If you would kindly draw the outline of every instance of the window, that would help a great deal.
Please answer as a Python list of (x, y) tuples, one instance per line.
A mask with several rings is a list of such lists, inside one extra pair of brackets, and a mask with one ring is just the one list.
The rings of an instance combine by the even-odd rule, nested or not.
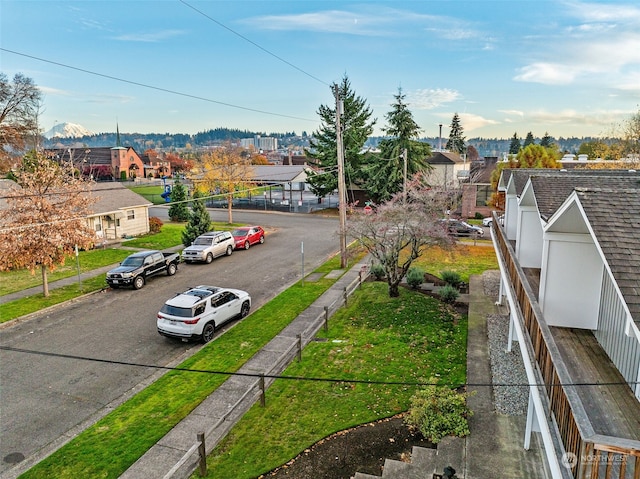
[(127, 219), (130, 220), (134, 220), (135, 218), (135, 211), (133, 210), (127, 210)]
[(478, 184), (476, 187), (476, 207), (482, 207), (487, 206), (492, 194), (491, 185), (484, 185)]
[(101, 231), (102, 229), (102, 224), (100, 222), (96, 222), (95, 225), (95, 230), (97, 231)]

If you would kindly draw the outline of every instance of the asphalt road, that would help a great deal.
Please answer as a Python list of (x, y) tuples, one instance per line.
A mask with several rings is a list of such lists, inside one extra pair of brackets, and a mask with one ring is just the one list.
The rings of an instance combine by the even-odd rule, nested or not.
[[(251, 247), (248, 251), (236, 251), (231, 256), (218, 258), (211, 264), (182, 264), (174, 277), (158, 275), (139, 291), (125, 289), (111, 290), (85, 297), (4, 329), (0, 333), (1, 345), (39, 352), (163, 366), (175, 364), (198, 350), (201, 345), (162, 338), (156, 331), (156, 314), (165, 300), (181, 290), (200, 284), (221, 285), (250, 291), (254, 311), (301, 277), (303, 266), (305, 275), (338, 251), (338, 221), (334, 218), (310, 215), (234, 211), (234, 222), (261, 224), (267, 232), (265, 244)], [(0, 477), (10, 477), (36, 459), (53, 451), (68, 438), (75, 435), (160, 374), (156, 369), (40, 354), (0, 350)], [(166, 219), (167, 208), (153, 207), (149, 215)], [(211, 210), (212, 220), (227, 221), (226, 211)]]

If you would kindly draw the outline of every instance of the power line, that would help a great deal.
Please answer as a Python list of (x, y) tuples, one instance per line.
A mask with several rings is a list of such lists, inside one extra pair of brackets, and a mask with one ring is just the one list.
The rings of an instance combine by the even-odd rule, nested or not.
[(410, 386), (448, 386), (457, 388), (462, 387), (532, 387), (551, 386), (555, 387), (618, 386), (637, 384), (637, 382), (614, 381), (610, 382), (594, 382), (539, 384), (519, 383), (456, 383), (409, 381), (382, 381), (351, 378), (330, 378), (295, 376), (234, 372), (164, 366), (157, 365), (88, 357), (84, 356), (33, 350), (8, 346), (0, 346), (0, 350), (67, 359), (71, 359), (109, 364), (148, 368), (171, 371), (217, 375), (248, 377), (303, 381), (338, 383), (349, 383), (371, 385)]
[(8, 49), (0, 47), (0, 51), (6, 52), (54, 65), (113, 80), (141, 87), (176, 95), (217, 104), (246, 111), (268, 115), (304, 121), (315, 122), (316, 120), (271, 112), (237, 105), (215, 100), (191, 94), (168, 89), (121, 78), (97, 72), (34, 56)]
[(291, 67), (309, 77), (327, 86), (331, 86), (329, 84), (293, 64), (272, 52), (246, 37), (227, 26), (183, 0), (180, 0), (180, 2), (218, 25), (249, 43), (271, 56)]

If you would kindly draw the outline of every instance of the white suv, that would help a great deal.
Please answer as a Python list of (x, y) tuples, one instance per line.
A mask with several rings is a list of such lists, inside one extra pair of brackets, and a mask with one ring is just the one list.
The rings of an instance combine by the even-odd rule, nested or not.
[(233, 237), (229, 231), (217, 231), (206, 233), (196, 238), (193, 243), (182, 251), (182, 261), (187, 263), (196, 262), (200, 262), (211, 263), (215, 257), (226, 255), (228, 256), (232, 254), (235, 246), (235, 242)]
[(157, 315), (157, 327), (158, 333), (164, 336), (186, 340), (193, 339), (199, 339), (206, 343), (212, 340), (217, 328), (232, 319), (236, 318), (243, 318), (249, 314), (251, 303), (250, 295), (246, 291), (211, 286), (201, 285), (190, 289), (166, 301)]

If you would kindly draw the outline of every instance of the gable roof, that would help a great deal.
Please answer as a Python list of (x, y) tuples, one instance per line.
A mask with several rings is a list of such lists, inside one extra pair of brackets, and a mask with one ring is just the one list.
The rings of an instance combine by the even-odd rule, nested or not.
[(442, 164), (455, 164), (464, 163), (463, 159), (458, 154), (451, 152), (437, 152), (426, 160), (429, 164), (433, 165)]
[(98, 199), (92, 206), (92, 210), (95, 215), (109, 214), (136, 207), (147, 207), (153, 205), (147, 199), (127, 188), (118, 182), (104, 182), (102, 183), (94, 183), (91, 187), (91, 194)]
[(593, 175), (587, 174), (583, 175), (577, 174), (565, 175), (561, 173), (557, 175), (530, 175), (530, 185), (533, 190), (537, 207), (541, 218), (546, 222), (556, 212), (575, 188), (595, 188), (604, 187), (615, 190), (628, 189), (640, 189), (640, 173), (616, 174), (614, 169), (610, 175), (597, 174)]
[(635, 323), (640, 327), (640, 189), (626, 189), (577, 188), (575, 193), (591, 227), (601, 250), (620, 290)]

